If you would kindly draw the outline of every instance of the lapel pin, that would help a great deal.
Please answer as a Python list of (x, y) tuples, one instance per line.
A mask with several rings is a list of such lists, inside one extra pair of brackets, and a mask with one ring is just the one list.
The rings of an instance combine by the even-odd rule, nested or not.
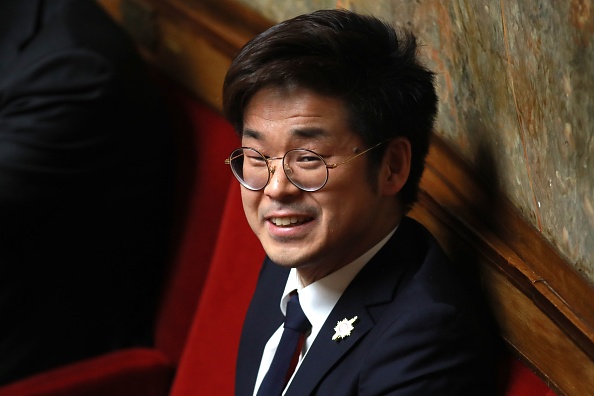
[(351, 335), (351, 331), (355, 329), (354, 328), (353, 323), (359, 318), (356, 316), (351, 319), (343, 319), (342, 321), (338, 321), (336, 327), (334, 327), (335, 333), (331, 340), (343, 339)]

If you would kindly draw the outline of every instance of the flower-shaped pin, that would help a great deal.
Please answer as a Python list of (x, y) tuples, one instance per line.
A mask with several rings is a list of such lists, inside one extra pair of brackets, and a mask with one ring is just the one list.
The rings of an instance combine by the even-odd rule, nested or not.
[(351, 331), (355, 329), (354, 328), (353, 323), (359, 318), (356, 316), (351, 319), (343, 319), (342, 321), (338, 321), (336, 327), (334, 327), (335, 333), (331, 340), (343, 339), (351, 335)]

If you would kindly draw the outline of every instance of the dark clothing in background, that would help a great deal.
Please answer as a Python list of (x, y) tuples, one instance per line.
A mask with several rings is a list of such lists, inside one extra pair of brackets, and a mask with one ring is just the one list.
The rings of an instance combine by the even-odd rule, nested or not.
[(172, 182), (169, 134), (160, 104), (131, 41), (96, 3), (90, 0), (1, 0), (0, 5), (0, 384), (54, 367), (119, 348), (150, 343), (156, 304), (169, 242)]

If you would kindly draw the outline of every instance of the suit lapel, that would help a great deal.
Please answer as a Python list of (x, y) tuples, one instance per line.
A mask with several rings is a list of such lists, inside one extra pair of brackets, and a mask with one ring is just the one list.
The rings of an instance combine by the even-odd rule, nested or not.
[[(358, 298), (350, 302), (346, 299), (341, 299), (326, 321), (309, 350), (285, 395), (292, 396), (311, 394), (318, 383), (337, 361), (345, 354), (373, 327), (374, 323), (365, 306)], [(357, 315), (357, 321), (353, 324), (354, 328), (350, 336), (336, 340), (332, 340), (335, 333), (334, 328), (339, 320), (351, 319)]]

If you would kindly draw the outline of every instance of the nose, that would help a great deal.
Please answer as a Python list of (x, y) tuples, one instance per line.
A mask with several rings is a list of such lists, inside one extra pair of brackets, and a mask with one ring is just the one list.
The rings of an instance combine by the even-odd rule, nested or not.
[(269, 165), (271, 173), (269, 182), (264, 189), (264, 193), (271, 198), (277, 200), (282, 200), (292, 196), (297, 195), (302, 191), (297, 187), (288, 179), (287, 174), (290, 174), (291, 170), (290, 168), (285, 168), (284, 171), (280, 162), (277, 166), (270, 163)]

